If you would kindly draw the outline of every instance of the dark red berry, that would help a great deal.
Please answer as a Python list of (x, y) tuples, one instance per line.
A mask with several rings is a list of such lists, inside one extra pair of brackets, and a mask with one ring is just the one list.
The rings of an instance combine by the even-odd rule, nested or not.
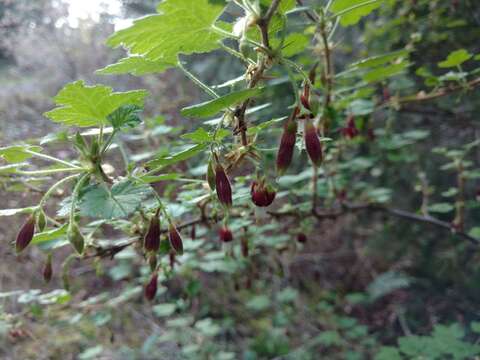
[(303, 233), (299, 233), (297, 236), (297, 240), (298, 242), (303, 244), (307, 242), (307, 236)]
[(35, 225), (35, 218), (32, 214), (22, 226), (17, 236), (16, 241), (16, 249), (17, 253), (19, 253), (25, 249), (30, 243), (34, 235)]
[(149, 227), (144, 239), (144, 247), (146, 251), (157, 252), (160, 246), (160, 228), (159, 211), (157, 211), (150, 221)]
[(231, 231), (228, 227), (224, 226), (219, 230), (219, 236), (221, 241), (224, 242), (231, 242), (233, 239), (233, 235)]
[(215, 170), (215, 178), (216, 190), (219, 201), (223, 204), (228, 207), (232, 205), (232, 191), (230, 182), (223, 168), (220, 164), (217, 164)]
[(293, 157), (295, 142), (296, 144), (297, 123), (294, 117), (290, 117), (285, 124), (277, 155), (276, 166), (277, 164), (277, 173), (280, 175), (284, 174), (290, 165)]
[(145, 292), (144, 290), (145, 298), (150, 301), (154, 299), (157, 292), (157, 287), (158, 275), (155, 271), (155, 273), (153, 273), (149, 281), (145, 287)]
[(251, 194), (252, 202), (256, 205), (260, 207), (266, 207), (272, 204), (274, 200), (276, 195), (276, 191), (269, 185), (265, 185), (264, 181), (253, 181), (251, 187)]
[(304, 134), (306, 149), (309, 156), (311, 160), (316, 166), (320, 166), (323, 160), (323, 156), (322, 147), (317, 133), (317, 129), (311, 121), (307, 121), (305, 124), (305, 129)]
[(170, 222), (169, 229), (169, 239), (171, 247), (174, 249), (177, 254), (182, 254), (183, 252), (183, 242), (181, 237), (178, 231), (175, 226), (171, 223)]
[(354, 117), (353, 116), (349, 116), (347, 120), (347, 124), (346, 127), (342, 128), (342, 133), (344, 137), (351, 139), (357, 136), (359, 133), (358, 129), (357, 129), (355, 124)]

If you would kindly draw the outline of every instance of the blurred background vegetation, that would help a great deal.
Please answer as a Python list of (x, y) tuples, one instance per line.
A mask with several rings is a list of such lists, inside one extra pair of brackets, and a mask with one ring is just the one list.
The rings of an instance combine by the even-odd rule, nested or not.
[[(238, 264), (224, 260), (222, 251), (212, 252), (199, 263), (179, 264), (179, 274), (165, 280), (153, 307), (142, 299), (142, 285), (149, 272), (132, 251), (122, 252), (112, 261), (75, 264), (71, 270), (75, 291), (65, 292), (59, 275), (47, 286), (42, 281), (43, 255), (38, 249), (17, 259), (11, 245), (22, 219), (1, 218), (0, 231), (0, 357), (7, 359), (292, 359), (471, 359), (480, 354), (480, 286), (480, 257), (476, 246), (429, 225), (412, 223), (373, 213), (357, 213), (313, 224), (288, 224), (309, 234), (307, 243), (296, 243), (296, 231), (287, 232), (281, 240), (262, 235), (261, 244), (275, 243), (271, 251), (257, 253), (247, 273), (238, 274)], [(105, 47), (105, 39), (115, 30), (128, 25), (132, 19), (155, 11), (156, 0), (119, 0), (97, 1), (73, 0), (0, 0), (0, 146), (21, 140), (42, 137), (59, 129), (40, 115), (53, 107), (52, 97), (68, 82), (80, 79), (108, 84), (119, 90), (146, 88), (152, 94), (146, 107), (144, 131), (126, 137), (127, 151), (137, 160), (175, 140), (179, 133), (193, 127), (178, 114), (181, 106), (200, 100), (200, 93), (177, 70), (140, 78), (127, 76), (99, 77), (94, 72), (122, 57), (121, 52)], [(371, 146), (363, 146), (361, 155), (344, 166), (353, 172), (367, 170), (379, 197), (385, 196), (399, 208), (419, 210), (427, 192), (430, 210), (443, 220), (452, 221), (451, 196), (455, 196), (456, 178), (445, 149), (458, 150), (480, 138), (480, 98), (478, 90), (467, 95), (460, 93), (434, 101), (404, 106), (397, 111), (385, 110), (371, 115), (377, 139)], [(411, 89), (424, 88), (424, 82), (444, 75), (436, 65), (457, 47), (480, 53), (480, 7), (477, 0), (389, 1), (355, 27), (340, 30), (335, 59), (338, 73), (359, 58), (410, 47), (415, 49), (410, 59), (415, 67), (378, 86), (376, 97), (410, 93)], [(191, 66), (207, 84), (220, 83), (242, 73), (242, 67), (232, 59), (214, 54), (195, 56)], [(480, 196), (479, 147), (473, 146), (466, 156), (471, 168), (467, 184), (468, 230), (480, 237)], [(2, 209), (28, 206), (41, 195), (35, 185), (15, 184), (1, 185)], [(284, 105), (291, 103), (284, 87), (274, 87), (273, 112), (285, 113)], [(309, 172), (283, 178), (282, 187), (296, 190), (310, 176)], [(253, 238), (268, 230), (267, 224), (255, 224), (246, 233)], [(475, 72), (474, 64), (467, 63), (463, 71)], [(59, 259), (54, 265), (54, 273), (60, 273)], [(359, 188), (366, 178), (357, 178)], [(68, 151), (59, 146), (55, 152)], [(241, 223), (233, 225), (240, 231)]]

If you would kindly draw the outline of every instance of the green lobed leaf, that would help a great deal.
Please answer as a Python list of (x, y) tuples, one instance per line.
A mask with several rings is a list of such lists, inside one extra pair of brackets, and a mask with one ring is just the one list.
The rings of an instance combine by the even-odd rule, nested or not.
[(452, 205), (448, 203), (436, 203), (429, 206), (428, 209), (430, 212), (441, 213), (446, 213), (450, 212), (454, 209), (453, 205)]
[[(295, 7), (296, 3), (296, 0), (282, 0), (279, 5), (278, 7), (278, 11), (283, 14), (291, 10)], [(265, 7), (269, 7), (272, 2), (272, 0), (261, 0), (261, 4)]]
[(370, 71), (363, 75), (363, 79), (367, 82), (375, 82), (380, 81), (385, 79), (399, 74), (403, 72), (411, 63), (405, 62), (401, 62), (401, 63), (389, 65), (384, 67), (376, 68)]
[(142, 56), (132, 56), (120, 59), (117, 63), (112, 64), (105, 67), (96, 71), (97, 74), (104, 75), (110, 75), (127, 74), (129, 73), (135, 76), (142, 76), (148, 74), (161, 73), (168, 69), (176, 66), (176, 62), (156, 61), (152, 61), (147, 59)]
[(115, 130), (119, 130), (123, 128), (133, 128), (140, 124), (141, 120), (139, 114), (142, 110), (142, 108), (138, 106), (134, 105), (125, 105), (120, 107), (113, 112), (107, 116), (107, 121), (108, 120)]
[(399, 58), (405, 57), (410, 53), (406, 48), (402, 50), (396, 51), (380, 55), (373, 56), (354, 63), (350, 65), (350, 67), (369, 68), (379, 66), (384, 64), (389, 63)]
[[(296, 55), (304, 51), (308, 47), (310, 42), (310, 38), (306, 35), (299, 33), (292, 33), (285, 38), (284, 43), (282, 48), (282, 52), (283, 56), (287, 57), (291, 57)], [(272, 41), (272, 45), (275, 49), (280, 43), (280, 39), (274, 38)]]
[(129, 179), (118, 182), (109, 189), (103, 184), (94, 185), (89, 187), (81, 198), (79, 206), (81, 214), (90, 217), (102, 219), (109, 219), (122, 218), (128, 216), (139, 208), (143, 201), (147, 196), (152, 194), (152, 190), (148, 185), (139, 183)]
[(117, 47), (121, 45), (129, 49), (132, 54), (144, 56), (148, 61), (161, 61), (167, 63), (176, 63), (178, 54), (188, 54), (208, 52), (220, 47), (218, 41), (223, 37), (212, 30), (212, 26), (223, 11), (225, 6), (225, 0), (165, 0), (159, 4), (157, 8), (158, 14), (149, 16), (136, 20), (131, 27), (118, 31), (108, 39), (107, 44), (112, 47)]
[(34, 156), (26, 151), (32, 151), (39, 152), (43, 149), (39, 146), (23, 145), (15, 145), (17, 146), (12, 146), (0, 148), (0, 156), (8, 162), (11, 163), (19, 163), (24, 161)]
[(102, 85), (88, 86), (82, 81), (77, 81), (67, 85), (58, 93), (54, 99), (58, 107), (44, 114), (53, 121), (73, 126), (85, 127), (106, 124), (108, 115), (120, 107), (126, 105), (132, 105), (143, 106), (144, 99), (149, 93), (145, 90), (137, 90), (125, 92), (113, 92), (112, 88)]
[(468, 52), (468, 51), (464, 49), (460, 49), (450, 53), (447, 58), (447, 59), (437, 64), (441, 68), (446, 68), (455, 67), (460, 65), (471, 58), (472, 58), (473, 55)]
[(346, 12), (341, 15), (340, 24), (343, 26), (348, 26), (356, 24), (361, 18), (370, 14), (374, 10), (378, 8), (382, 5), (383, 0), (379, 0), (372, 3), (372, 0), (334, 0), (330, 8), (331, 11), (335, 14), (351, 9), (350, 11)]
[(247, 90), (242, 90), (231, 93), (213, 100), (207, 101), (203, 103), (187, 107), (181, 110), (181, 114), (184, 116), (193, 117), (206, 118), (215, 115), (221, 111), (229, 107), (237, 104), (249, 98), (256, 96), (260, 94), (262, 90), (260, 89), (245, 89)]
[(49, 241), (57, 239), (67, 234), (68, 224), (65, 224), (59, 228), (54, 229), (47, 231), (35, 234), (31, 242), (31, 244), (38, 244)]

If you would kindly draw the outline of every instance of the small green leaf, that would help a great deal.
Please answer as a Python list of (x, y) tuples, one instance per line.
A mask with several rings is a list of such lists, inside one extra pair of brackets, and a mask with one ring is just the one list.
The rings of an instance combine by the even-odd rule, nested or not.
[(118, 31), (108, 39), (107, 44), (112, 47), (125, 46), (132, 54), (141, 55), (146, 59), (152, 61), (160, 61), (166, 63), (176, 63), (178, 54), (187, 54), (208, 52), (219, 47), (219, 41), (223, 37), (211, 30), (213, 25), (224, 10), (225, 2), (217, 0), (168, 0), (160, 3), (157, 8), (158, 14), (149, 16), (136, 20), (131, 27)]
[(125, 105), (120, 107), (113, 112), (109, 115), (108, 115), (107, 119), (115, 130), (119, 130), (123, 128), (133, 128), (140, 124), (141, 120), (139, 114), (142, 110), (142, 108), (138, 106), (134, 105)]
[(203, 128), (199, 127), (201, 128), (196, 129), (194, 132), (182, 135), (181, 138), (186, 139), (188, 139), (196, 143), (212, 142), (212, 135)]
[(448, 203), (437, 203), (429, 206), (428, 209), (430, 212), (443, 213), (447, 213), (453, 210), (453, 205), (452, 205)]
[(256, 311), (261, 311), (266, 309), (270, 306), (271, 302), (269, 297), (265, 295), (259, 295), (253, 297), (246, 303), (246, 307), (249, 309)]
[(82, 81), (77, 81), (67, 85), (58, 93), (54, 99), (58, 107), (44, 114), (47, 117), (56, 122), (62, 123), (66, 125), (84, 127), (106, 124), (107, 120), (107, 116), (120, 107), (126, 105), (132, 105), (143, 106), (144, 100), (148, 93), (146, 90), (137, 90), (125, 92), (113, 92), (112, 88), (102, 85), (88, 86)]
[(215, 115), (221, 111), (229, 107), (237, 104), (247, 99), (258, 95), (261, 93), (261, 89), (247, 89), (234, 92), (210, 101), (184, 108), (181, 112), (182, 116), (205, 118)]
[(480, 239), (480, 227), (476, 227), (472, 228), (469, 232), (469, 235), (475, 238)]
[(127, 179), (113, 185), (110, 190), (103, 184), (95, 185), (88, 187), (80, 200), (79, 208), (82, 215), (88, 216), (101, 219), (113, 219), (126, 217), (138, 209), (146, 197), (152, 194), (151, 188), (145, 184), (139, 184), (131, 180)]
[[(285, 38), (284, 43), (282, 48), (282, 52), (283, 56), (287, 57), (291, 57), (296, 55), (306, 50), (310, 42), (310, 37), (300, 33), (292, 33)], [(280, 39), (276, 38), (272, 39), (272, 47), (274, 48), (278, 47), (280, 44)]]
[(12, 163), (17, 163), (22, 162), (34, 156), (34, 155), (26, 151), (33, 151), (38, 152), (42, 151), (42, 148), (38, 146), (24, 145), (15, 145), (17, 146), (12, 146), (0, 148), (0, 157), (4, 158), (7, 162)]
[[(288, 11), (293, 9), (294, 8), (296, 4), (296, 0), (284, 0), (282, 1), (281, 1), (279, 6), (278, 9), (280, 13), (284, 14)], [(265, 7), (269, 7), (272, 2), (272, 0), (261, 0), (261, 4)]]
[(154, 306), (152, 310), (153, 310), (154, 314), (159, 317), (167, 317), (171, 315), (175, 312), (176, 308), (176, 306), (175, 304), (165, 303), (166, 304), (161, 304)]
[(145, 59), (143, 56), (132, 56), (120, 59), (117, 63), (109, 65), (103, 68), (96, 71), (96, 73), (102, 75), (106, 75), (131, 74), (135, 76), (142, 76), (148, 74), (161, 73), (168, 69), (176, 66), (176, 62), (153, 61)]
[(406, 57), (409, 53), (409, 51), (405, 49), (401, 50), (379, 55), (370, 57), (354, 63), (349, 66), (351, 67), (366, 68), (370, 68), (379, 66), (388, 63), (392, 62), (396, 59)]
[(191, 146), (184, 150), (175, 154), (152, 160), (147, 163), (147, 166), (153, 168), (158, 168), (174, 164), (188, 159), (194, 156), (206, 148), (207, 144), (198, 144)]
[(437, 64), (441, 68), (446, 68), (455, 67), (461, 64), (470, 59), (473, 55), (468, 52), (468, 51), (464, 49), (460, 49), (450, 53), (447, 58), (447, 59)]
[(348, 26), (356, 24), (361, 18), (370, 14), (374, 10), (378, 8), (382, 5), (383, 0), (373, 1), (375, 0), (334, 0), (330, 8), (331, 11), (335, 14), (341, 13), (340, 25), (344, 26)]
[(377, 82), (385, 79), (399, 74), (403, 72), (411, 64), (407, 62), (401, 62), (401, 63), (389, 65), (384, 67), (376, 68), (368, 72), (363, 76), (363, 80), (370, 82)]
[(400, 354), (398, 350), (395, 348), (386, 346), (379, 349), (381, 350), (375, 355), (374, 360), (401, 360), (403, 359)]
[(49, 241), (57, 239), (67, 234), (68, 224), (65, 224), (59, 228), (54, 229), (47, 231), (35, 234), (31, 242), (31, 244), (38, 244)]

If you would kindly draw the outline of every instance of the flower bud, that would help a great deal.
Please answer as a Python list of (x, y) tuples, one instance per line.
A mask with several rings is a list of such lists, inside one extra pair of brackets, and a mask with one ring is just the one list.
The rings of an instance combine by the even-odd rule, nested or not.
[(211, 190), (214, 191), (216, 187), (216, 181), (215, 172), (212, 159), (210, 160), (208, 164), (207, 171), (207, 182)]
[(224, 226), (219, 230), (219, 235), (221, 242), (226, 242), (224, 243), (231, 242), (233, 239), (233, 235), (231, 231), (228, 227)]
[(311, 121), (306, 121), (305, 126), (304, 134), (306, 149), (308, 154), (312, 162), (317, 166), (321, 164), (323, 157), (322, 151), (322, 147), (318, 136), (316, 128)]
[(308, 84), (307, 83), (304, 87), (303, 92), (300, 97), (301, 102), (304, 107), (308, 110), (311, 110), (310, 101), (310, 88)]
[(223, 204), (228, 207), (232, 205), (232, 191), (231, 187), (230, 182), (223, 168), (220, 164), (216, 164), (215, 175), (216, 190), (219, 201)]
[(77, 224), (76, 223), (72, 223), (69, 227), (67, 234), (67, 238), (70, 243), (74, 248), (78, 254), (82, 255), (84, 248), (84, 242), (85, 244), (84, 238)]
[(307, 242), (307, 236), (303, 233), (299, 233), (297, 236), (297, 242), (301, 243), (303, 244)]
[(159, 209), (157, 211), (150, 221), (149, 227), (144, 239), (144, 247), (146, 251), (155, 252), (159, 251), (160, 243), (160, 228), (159, 213)]
[(280, 143), (279, 150), (278, 150), (276, 163), (277, 167), (277, 173), (280, 175), (284, 174), (286, 170), (287, 170), (291, 163), (294, 151), (294, 147), (296, 142), (296, 135), (298, 126), (294, 118), (290, 117), (285, 124), (284, 129)]
[(151, 270), (153, 272), (156, 270), (157, 266), (157, 255), (155, 253), (151, 253), (148, 258), (148, 262)]
[(53, 274), (52, 263), (52, 255), (50, 254), (48, 254), (47, 259), (44, 266), (43, 271), (43, 276), (44, 280), (46, 283), (50, 282), (51, 279)]
[(145, 292), (144, 290), (145, 298), (150, 301), (151, 301), (155, 298), (157, 291), (157, 287), (158, 275), (155, 271), (155, 273), (153, 273), (150, 279), (150, 280), (145, 287)]
[(183, 243), (181, 237), (176, 228), (172, 223), (170, 223), (169, 228), (169, 239), (171, 247), (174, 249), (177, 254), (182, 254), (183, 252)]
[(35, 218), (32, 214), (22, 226), (17, 236), (16, 241), (16, 250), (18, 254), (28, 246), (32, 239), (34, 235), (35, 225)]
[(341, 131), (344, 137), (351, 139), (357, 136), (359, 133), (358, 129), (357, 129), (355, 124), (354, 117), (353, 116), (349, 116), (347, 120), (347, 124)]
[(46, 216), (42, 209), (38, 212), (37, 219), (37, 225), (39, 232), (43, 232), (47, 224)]
[(275, 198), (276, 194), (275, 190), (269, 185), (265, 185), (263, 181), (253, 181), (251, 187), (251, 194), (252, 202), (257, 206), (262, 207), (266, 207), (272, 204)]

